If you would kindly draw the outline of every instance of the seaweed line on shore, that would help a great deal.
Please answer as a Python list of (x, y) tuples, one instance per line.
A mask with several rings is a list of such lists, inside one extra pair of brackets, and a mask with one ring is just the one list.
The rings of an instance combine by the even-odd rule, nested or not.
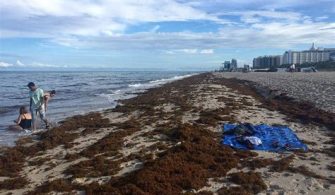
[[(310, 171), (305, 166), (295, 167), (291, 165), (294, 160), (305, 155), (298, 152), (280, 159), (260, 158), (256, 152), (234, 150), (229, 147), (220, 144), (221, 132), (217, 130), (221, 121), (233, 123), (239, 122), (237, 115), (231, 114), (254, 106), (253, 98), (262, 103), (258, 106), (271, 110), (278, 110), (284, 114), (291, 120), (298, 120), (332, 128), (334, 124), (334, 115), (317, 109), (306, 103), (299, 104), (284, 96), (276, 96), (272, 98), (265, 98), (249, 83), (234, 79), (215, 78), (211, 73), (204, 73), (151, 89), (136, 97), (126, 100), (122, 100), (120, 105), (111, 110), (107, 110), (102, 113), (92, 113), (82, 116), (74, 116), (63, 122), (60, 126), (40, 134), (37, 140), (30, 137), (19, 139), (15, 147), (4, 149), (0, 158), (0, 175), (8, 178), (0, 182), (1, 188), (9, 190), (19, 189), (28, 194), (40, 194), (52, 192), (74, 192), (83, 191), (87, 194), (176, 194), (184, 193), (193, 194), (212, 194), (212, 192), (204, 189), (210, 179), (223, 183), (231, 183), (235, 185), (221, 185), (216, 194), (253, 194), (263, 191), (268, 187), (257, 169), (268, 167), (270, 172), (284, 172), (299, 173), (312, 177), (333, 182), (333, 178), (327, 178)], [(33, 181), (31, 173), (41, 176), (39, 180)], [(215, 103), (209, 109), (207, 100)], [(211, 97), (219, 91), (221, 95)], [(233, 94), (238, 94), (241, 98), (237, 98)], [(330, 148), (328, 155), (332, 155)]]

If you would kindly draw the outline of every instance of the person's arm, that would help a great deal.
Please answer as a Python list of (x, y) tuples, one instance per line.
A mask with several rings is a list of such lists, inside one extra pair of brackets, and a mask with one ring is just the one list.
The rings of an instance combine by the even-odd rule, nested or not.
[(49, 96), (47, 94), (45, 97), (44, 95), (44, 99), (45, 103), (44, 101), (45, 105), (45, 110), (47, 110), (49, 100)]
[(20, 124), (21, 120), (21, 113), (15, 122), (18, 124)]

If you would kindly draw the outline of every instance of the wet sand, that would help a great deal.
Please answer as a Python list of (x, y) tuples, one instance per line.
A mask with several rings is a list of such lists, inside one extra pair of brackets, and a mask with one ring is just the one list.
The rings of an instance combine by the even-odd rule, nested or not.
[[(123, 100), (119, 106), (112, 110), (73, 117), (67, 120), (58, 127), (40, 134), (33, 138), (29, 137), (19, 140), (16, 147), (3, 149), (0, 163), (0, 193), (27, 194), (55, 193), (60, 192), (68, 193), (104, 194), (179, 194), (183, 193), (196, 194), (335, 194), (335, 149), (334, 114), (320, 109), (308, 103), (295, 100), (282, 94), (261, 96), (253, 83), (234, 79), (227, 79), (218, 74), (207, 73), (191, 77), (155, 88), (129, 100)], [(221, 124), (226, 122), (235, 123), (242, 122), (276, 124), (283, 124), (292, 128), (296, 133), (309, 147), (309, 152), (279, 153), (235, 150), (220, 144), (222, 135)]]

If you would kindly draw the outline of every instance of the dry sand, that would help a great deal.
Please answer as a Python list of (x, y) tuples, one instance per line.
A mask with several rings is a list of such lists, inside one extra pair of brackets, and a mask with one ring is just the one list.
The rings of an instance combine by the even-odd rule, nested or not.
[(269, 88), (273, 90), (277, 90), (290, 96), (298, 100), (308, 101), (316, 105), (316, 107), (323, 109), (327, 111), (335, 113), (335, 72), (327, 72), (305, 73), (300, 72), (292, 73), (266, 73), (262, 72), (240, 73), (228, 72), (226, 73), (216, 73), (217, 77), (231, 78), (235, 78), (243, 80), (252, 81), (262, 86)]
[[(112, 124), (129, 124), (131, 120), (142, 121), (138, 128), (122, 138), (122, 144), (115, 155), (107, 155), (103, 154), (110, 151), (101, 150), (93, 156), (103, 156), (107, 159), (116, 162), (120, 161), (117, 171), (113, 174), (92, 176), (74, 177), (66, 173), (67, 168), (90, 159), (84, 156), (80, 156), (72, 160), (65, 159), (66, 154), (78, 154), (83, 151), (102, 141), (111, 134), (123, 131), (119, 126), (101, 128), (87, 135), (78, 137), (72, 141), (73, 147), (65, 147), (61, 145), (38, 153), (33, 156), (27, 156), (22, 170), (19, 174), (30, 182), (22, 188), (10, 190), (0, 190), (0, 194), (14, 193), (19, 194), (30, 191), (41, 185), (59, 178), (67, 179), (74, 185), (87, 185), (91, 183), (107, 184), (113, 178), (126, 178), (129, 174), (146, 167), (145, 160), (149, 154), (151, 162), (159, 159), (162, 153), (176, 147), (182, 143), (168, 140), (164, 133), (153, 134), (159, 126), (178, 120), (182, 123), (192, 125), (201, 126), (219, 135), (222, 131), (220, 124), (231, 121), (248, 122), (255, 124), (265, 123), (270, 124), (283, 124), (289, 126), (297, 133), (298, 137), (308, 143), (309, 152), (295, 155), (290, 167), (298, 167), (302, 165), (315, 174), (322, 177), (322, 179), (286, 170), (282, 172), (271, 171), (268, 166), (256, 169), (261, 175), (268, 188), (258, 194), (335, 194), (335, 185), (329, 179), (334, 183), (335, 171), (328, 168), (335, 162), (334, 156), (330, 156), (322, 151), (333, 146), (330, 142), (331, 138), (328, 134), (331, 130), (321, 124), (303, 124), (288, 117), (284, 114), (264, 107), (259, 99), (247, 94), (242, 94), (236, 89), (230, 88), (215, 81), (224, 77), (242, 77), (239, 75), (213, 74), (206, 77), (208, 79), (200, 84), (192, 85), (186, 100), (193, 107), (193, 111), (189, 110), (185, 111), (174, 99), (163, 99), (165, 103), (154, 107), (154, 112), (150, 115), (146, 114), (145, 107), (135, 109), (128, 113), (124, 113), (120, 110), (102, 112), (103, 117), (109, 119)], [(199, 193), (203, 192), (216, 194), (220, 193), (222, 187), (240, 186), (228, 180), (230, 179), (224, 174), (221, 178), (207, 178), (207, 185), (191, 190), (192, 193)], [(222, 113), (222, 120), (213, 125), (208, 125), (199, 123), (202, 111), (210, 112), (219, 109), (228, 109), (231, 103), (240, 105), (244, 104), (241, 108), (229, 113), (229, 118)], [(258, 158), (269, 158), (277, 160), (288, 156), (293, 153), (258, 152)], [(259, 74), (241, 74), (243, 79), (260, 76)], [(176, 91), (170, 90), (170, 94), (174, 93), (180, 97), (185, 92), (175, 89)], [(39, 159), (49, 159), (36, 165), (28, 162), (35, 162)], [(85, 128), (73, 129), (73, 132), (81, 133)], [(234, 168), (230, 170), (227, 174), (242, 171)], [(328, 93), (323, 96), (325, 101), (331, 98)], [(83, 190), (72, 190), (76, 194), (81, 194)], [(181, 116), (176, 119), (175, 114), (181, 112)], [(246, 167), (241, 170), (246, 172), (251, 169)], [(284, 77), (273, 74), (275, 79)], [(160, 143), (162, 147), (153, 147)], [(300, 95), (294, 93), (295, 97), (300, 97)], [(56, 193), (52, 187), (51, 193)], [(309, 101), (313, 99), (306, 96)], [(92, 170), (88, 168), (87, 174)], [(313, 88), (315, 93), (319, 92)], [(3, 177), (0, 181), (7, 178)]]

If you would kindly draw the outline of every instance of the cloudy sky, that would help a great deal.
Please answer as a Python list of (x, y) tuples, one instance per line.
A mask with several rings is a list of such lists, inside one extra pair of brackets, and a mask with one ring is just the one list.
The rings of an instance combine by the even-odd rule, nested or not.
[(179, 70), (212, 68), (218, 66), (222, 61), (233, 58), (237, 59), (240, 65), (251, 62), (252, 58), (260, 55), (281, 54), (287, 49), (298, 50), (309, 48), (313, 41), (320, 47), (335, 47), (335, 0), (329, 0), (213, 0), (9, 0), (0, 1), (0, 69), (55, 68), (122, 68)]

